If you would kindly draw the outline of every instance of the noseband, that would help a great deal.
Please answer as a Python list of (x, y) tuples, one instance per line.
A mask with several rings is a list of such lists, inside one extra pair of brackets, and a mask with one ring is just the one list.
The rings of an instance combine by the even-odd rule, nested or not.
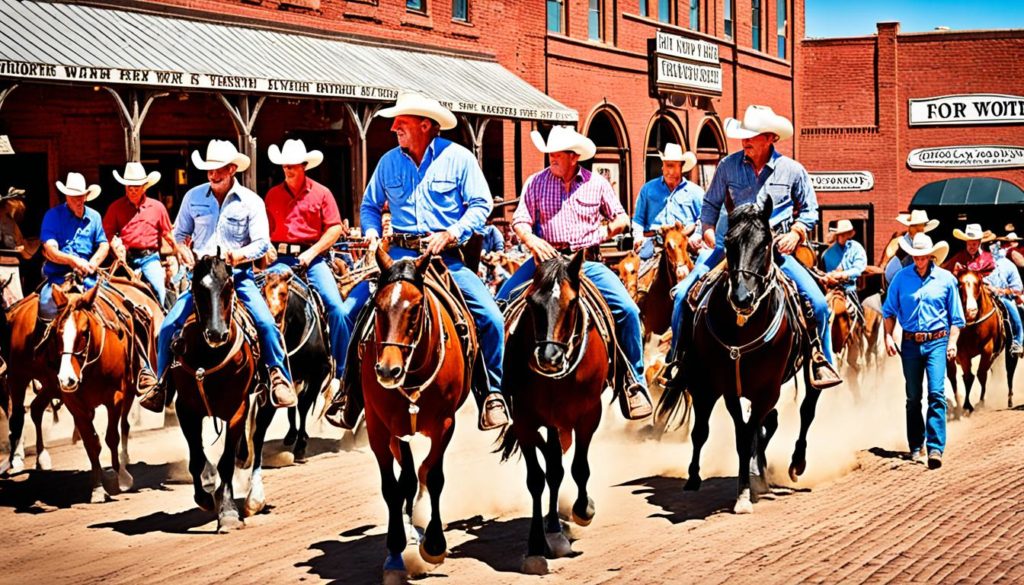
[[(534, 353), (533, 351), (534, 360), (529, 363), (530, 369), (541, 376), (553, 379), (560, 379), (565, 377), (576, 370), (583, 357), (587, 331), (589, 330), (589, 314), (578, 300), (570, 338), (567, 343), (549, 338), (539, 338), (535, 327)], [(562, 368), (555, 372), (547, 372), (540, 368), (539, 353), (545, 345), (552, 345), (562, 350), (564, 356)]]

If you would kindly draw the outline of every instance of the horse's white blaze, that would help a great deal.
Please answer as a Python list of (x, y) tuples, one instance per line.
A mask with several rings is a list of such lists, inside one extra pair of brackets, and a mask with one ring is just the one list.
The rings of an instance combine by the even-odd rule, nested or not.
[(64, 326), (61, 332), (62, 346), (62, 352), (58, 374), (58, 378), (61, 385), (65, 387), (70, 387), (75, 385), (78, 381), (75, 375), (71, 360), (70, 352), (74, 350), (74, 345), (77, 333), (73, 319), (69, 318), (64, 321)]
[(967, 297), (967, 305), (966, 309), (970, 312), (975, 312), (978, 310), (978, 306), (977, 301), (973, 294), (969, 294)]
[(393, 286), (391, 295), (390, 300), (390, 307), (396, 307), (401, 299), (402, 291), (401, 286)]
[(556, 301), (560, 300), (561, 288), (561, 287), (557, 285), (553, 287), (552, 294), (552, 299)]
[(214, 284), (213, 276), (211, 274), (207, 274), (200, 281), (203, 286), (207, 288), (212, 288)]

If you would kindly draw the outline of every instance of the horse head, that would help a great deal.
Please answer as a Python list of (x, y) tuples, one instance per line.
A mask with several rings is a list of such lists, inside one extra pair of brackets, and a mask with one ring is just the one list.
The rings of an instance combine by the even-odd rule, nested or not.
[(197, 261), (193, 272), (192, 289), (196, 317), (204, 339), (210, 348), (217, 348), (226, 343), (229, 337), (235, 293), (231, 269), (219, 254), (214, 256), (205, 256)]
[(663, 242), (663, 257), (672, 286), (683, 280), (693, 268), (693, 262), (688, 249), (688, 240), (696, 228), (696, 223), (685, 227), (677, 220), (673, 225), (665, 226), (660, 230)]
[(757, 202), (738, 206), (729, 215), (729, 226), (725, 239), (726, 256), (729, 268), (728, 273), (729, 284), (728, 299), (738, 318), (738, 324), (742, 325), (756, 310), (760, 303), (770, 290), (770, 279), (773, 257), (772, 248), (773, 238), (769, 222), (773, 209), (773, 202), (769, 197), (762, 208)]
[(376, 260), (381, 272), (376, 293), (373, 300), (375, 311), (375, 338), (377, 346), (377, 360), (374, 367), (377, 381), (383, 388), (392, 389), (402, 387), (408, 372), (413, 353), (428, 328), (427, 302), (424, 291), (424, 276), (432, 258), (427, 254), (414, 259), (393, 260), (382, 247), (377, 247)]
[(958, 276), (961, 301), (964, 308), (967, 321), (972, 321), (977, 320), (982, 300), (984, 286), (981, 276), (977, 273), (973, 271), (965, 271)]
[(533, 281), (526, 294), (526, 307), (532, 318), (535, 338), (534, 356), (537, 366), (542, 373), (558, 372), (565, 364), (580, 315), (579, 304), (580, 284), (583, 262), (583, 251), (578, 251), (568, 260), (558, 256), (541, 263), (533, 277)]
[(617, 267), (618, 276), (623, 283), (627, 291), (631, 298), (636, 299), (638, 294), (638, 278), (641, 262), (639, 256), (634, 252), (630, 252), (620, 261)]
[(265, 280), (262, 287), (262, 291), (275, 322), (279, 325), (283, 324), (287, 313), (288, 304), (290, 296), (290, 284), (294, 274), (291, 270), (275, 270), (265, 273)]
[(104, 333), (103, 326), (94, 315), (94, 305), (99, 289), (98, 285), (84, 293), (70, 292), (61, 287), (52, 287), (53, 299), (58, 308), (58, 313), (54, 321), (54, 330), (58, 333), (56, 337), (59, 354), (58, 381), (63, 392), (75, 392), (82, 381), (84, 368), (98, 358), (102, 348), (93, 348), (94, 340), (102, 342)]

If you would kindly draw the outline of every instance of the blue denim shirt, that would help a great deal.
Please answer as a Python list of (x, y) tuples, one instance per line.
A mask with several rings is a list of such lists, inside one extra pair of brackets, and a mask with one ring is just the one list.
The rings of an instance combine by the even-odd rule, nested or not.
[(867, 256), (863, 246), (852, 239), (848, 239), (845, 246), (839, 247), (838, 241), (829, 247), (823, 255), (823, 262), (826, 273), (836, 270), (841, 270), (847, 279), (846, 289), (855, 288), (855, 282), (865, 270), (867, 265)]
[(444, 138), (436, 137), (428, 146), (419, 167), (400, 146), (390, 150), (381, 158), (366, 188), (360, 210), (361, 225), (365, 234), (382, 232), (381, 215), (386, 201), (391, 213), (391, 224), (394, 232), (419, 235), (446, 230), (462, 243), (474, 232), (481, 231), (494, 205), (489, 187), (475, 157), (469, 150)]
[(996, 268), (985, 279), (986, 282), (995, 287), (1009, 289), (1020, 293), (1024, 288), (1021, 278), (1016, 265), (1004, 256), (996, 258)]
[(500, 229), (494, 225), (486, 225), (483, 230), (483, 238), (482, 249), (483, 253), (500, 252), (504, 251), (504, 238)]
[(922, 332), (930, 332), (955, 326), (962, 328), (965, 324), (963, 309), (959, 296), (957, 279), (948, 271), (932, 263), (928, 273), (922, 278), (916, 271), (916, 265), (908, 266), (899, 271), (890, 284), (883, 308), (883, 317), (888, 318), (896, 317), (904, 331), (913, 333)]
[[(102, 243), (106, 243), (107, 239), (102, 224), (102, 218), (96, 210), (86, 206), (82, 218), (78, 218), (64, 203), (48, 210), (44, 216), (41, 226), (40, 239), (44, 244), (49, 241), (54, 241), (61, 252), (81, 258), (88, 261)], [(49, 280), (58, 280), (72, 271), (72, 267), (47, 261), (43, 264), (43, 273)]]
[(801, 164), (777, 151), (773, 147), (771, 156), (759, 176), (755, 174), (752, 164), (742, 150), (727, 156), (720, 162), (710, 186), (704, 197), (701, 215), (701, 225), (706, 226), (717, 225), (727, 194), (731, 194), (734, 204), (738, 206), (754, 202), (763, 204), (769, 196), (773, 199), (774, 209), (770, 222), (776, 232), (786, 231), (796, 222), (803, 224), (810, 232), (818, 221), (818, 203), (807, 172)]
[(188, 236), (192, 236), (192, 248), (198, 257), (216, 255), (218, 247), (224, 252), (230, 250), (240, 253), (247, 260), (254, 260), (261, 257), (270, 249), (269, 226), (263, 199), (236, 180), (220, 206), (207, 182), (191, 189), (185, 194), (175, 222), (174, 239), (181, 244)]
[(670, 191), (663, 177), (657, 177), (643, 185), (639, 193), (633, 218), (634, 229), (642, 233), (666, 225), (671, 225), (678, 221), (684, 226), (693, 225), (700, 217), (704, 191), (697, 185), (684, 179), (680, 183), (674, 190)]

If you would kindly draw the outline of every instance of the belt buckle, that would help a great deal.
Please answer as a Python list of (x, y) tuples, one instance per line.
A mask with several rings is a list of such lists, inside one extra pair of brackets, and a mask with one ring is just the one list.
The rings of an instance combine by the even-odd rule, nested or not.
[(277, 246), (277, 250), (278, 254), (282, 254), (283, 255), (287, 254), (287, 250), (288, 246), (286, 243), (279, 243)]
[(929, 334), (924, 332), (919, 332), (914, 334), (914, 340), (919, 343), (922, 343), (928, 340)]

